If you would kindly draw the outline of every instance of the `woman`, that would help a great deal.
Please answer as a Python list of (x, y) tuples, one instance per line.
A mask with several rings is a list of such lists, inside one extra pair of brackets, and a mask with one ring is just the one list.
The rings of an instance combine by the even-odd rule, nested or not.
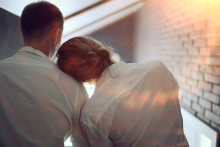
[(57, 63), (61, 70), (68, 74), (80, 82), (86, 82), (91, 81), (96, 83), (96, 88), (93, 95), (85, 105), (82, 111), (81, 118), (82, 127), (86, 134), (89, 142), (92, 147), (112, 147), (114, 146), (121, 147), (189, 147), (183, 131), (182, 118), (178, 98), (178, 84), (172, 75), (162, 62), (158, 61), (152, 61), (140, 64), (134, 63), (128, 63), (121, 62), (120, 57), (107, 47), (96, 40), (89, 37), (76, 37), (69, 40), (62, 45), (58, 52), (58, 61)]

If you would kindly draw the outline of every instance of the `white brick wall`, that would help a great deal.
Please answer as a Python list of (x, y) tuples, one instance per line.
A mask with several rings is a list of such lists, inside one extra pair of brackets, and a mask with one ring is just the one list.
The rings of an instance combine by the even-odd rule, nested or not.
[[(155, 51), (154, 59), (162, 60), (176, 78), (180, 86), (180, 91), (179, 96), (181, 105), (191, 113), (209, 125), (220, 131), (220, 18), (220, 0), (203, 1), (197, 0), (151, 0), (155, 2), (150, 6), (155, 8), (156, 13), (150, 13), (157, 19), (153, 22), (155, 27), (153, 28), (155, 36), (151, 41), (156, 45), (151, 47)], [(142, 37), (138, 42), (145, 41)], [(142, 35), (149, 32), (141, 32)], [(141, 20), (144, 21), (151, 22), (147, 20)]]

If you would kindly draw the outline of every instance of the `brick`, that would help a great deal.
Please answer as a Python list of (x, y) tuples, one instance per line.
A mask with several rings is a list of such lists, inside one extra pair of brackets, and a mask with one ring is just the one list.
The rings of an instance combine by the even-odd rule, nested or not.
[(174, 55), (176, 53), (174, 51), (170, 50), (160, 50), (159, 49), (158, 54), (166, 56), (169, 55)]
[(181, 68), (173, 68), (172, 71), (176, 73), (181, 73)]
[(198, 80), (203, 80), (203, 74), (199, 72), (196, 72), (192, 71), (191, 73), (191, 77)]
[[(187, 64), (191, 62), (191, 60), (190, 56), (184, 56), (180, 58), (179, 57), (179, 61), (181, 61), (183, 63)], [(183, 69), (183, 71), (187, 70), (189, 69)]]
[(212, 88), (213, 93), (220, 95), (220, 86), (218, 85), (213, 85), (213, 90)]
[(159, 59), (163, 61), (168, 61), (172, 60), (172, 57), (170, 56), (159, 56)]
[(168, 33), (166, 33), (168, 38), (173, 38), (178, 37), (175, 31), (171, 31)]
[(173, 44), (174, 46), (174, 48), (182, 48), (183, 44), (183, 43), (179, 41), (180, 42), (177, 42)]
[(200, 56), (191, 56), (191, 62), (194, 63), (198, 63), (199, 64), (204, 62), (204, 58)]
[(192, 86), (197, 86), (198, 82), (198, 81), (191, 78), (187, 78), (186, 83)]
[(207, 44), (207, 40), (205, 39), (197, 39), (199, 40), (194, 40), (194, 45), (195, 47), (202, 46), (206, 46)]
[(195, 56), (199, 55), (199, 49), (194, 47), (189, 47), (188, 50), (189, 55), (197, 55)]
[[(216, 46), (217, 45), (213, 46), (210, 46), (208, 47), (210, 51), (210, 54), (213, 56), (220, 56), (220, 45)], [(220, 38), (220, 33), (218, 37)], [(220, 43), (220, 39), (218, 42)], [(219, 27), (220, 27), (220, 26), (219, 25)]]
[[(173, 55), (173, 60), (171, 61), (177, 61), (175, 62), (182, 61), (181, 58), (181, 56), (176, 56), (178, 55), (174, 56)], [(182, 62), (182, 63), (186, 64), (183, 62)], [(180, 66), (179, 65), (179, 67), (180, 67)]]
[(212, 84), (206, 82), (200, 81), (199, 82), (198, 87), (202, 89), (207, 91), (211, 91), (212, 89)]
[(197, 103), (198, 101), (198, 96), (195, 95), (191, 93), (187, 93), (187, 97), (188, 99)]
[[(220, 7), (216, 8), (212, 9), (214, 8), (210, 8), (212, 13), (211, 15), (209, 12), (209, 17), (207, 17), (207, 27), (209, 28), (213, 27), (220, 26), (220, 22), (219, 19), (216, 19), (219, 17), (220, 13), (219, 9)], [(212, 11), (215, 9), (217, 9), (217, 11)], [(214, 0), (210, 0), (212, 1)]]
[(177, 62), (172, 62), (172, 60), (169, 64), (173, 67), (175, 67), (173, 68), (179, 67), (179, 63)]
[(220, 106), (215, 104), (212, 104), (212, 110), (215, 114), (219, 115), (220, 118)]
[(174, 49), (174, 45), (164, 45), (159, 47), (161, 48), (159, 49), (168, 50), (173, 50)]
[(194, 102), (192, 102), (192, 109), (193, 109), (198, 112), (198, 113), (203, 114), (205, 109), (201, 107), (201, 106)]
[(191, 90), (192, 93), (197, 96), (202, 97), (203, 97), (203, 92), (205, 92), (197, 87), (192, 87)]
[(207, 47), (200, 47), (199, 51), (201, 55), (208, 56), (210, 55), (210, 52)]
[(216, 124), (220, 124), (220, 117), (212, 112), (208, 110), (205, 110), (205, 116), (209, 119), (216, 123)]
[(189, 107), (191, 107), (191, 101), (185, 98), (183, 98), (181, 102), (182, 102), (182, 105)]
[(220, 67), (214, 67), (213, 71), (214, 69), (213, 74), (220, 75)]
[(157, 41), (157, 44), (162, 45), (168, 44), (172, 44), (180, 40), (177, 39), (179, 38), (168, 38), (166, 39)]
[(182, 72), (183, 75), (187, 77), (191, 77), (191, 71), (187, 69), (183, 69)]
[(186, 56), (187, 54), (187, 52), (183, 50), (175, 50), (174, 53), (175, 56), (179, 55), (182, 56)]
[(204, 63), (208, 64), (209, 65), (220, 65), (220, 58), (214, 57), (208, 57), (204, 58)]
[(213, 37), (214, 36), (207, 38), (207, 45), (210, 46), (219, 46), (220, 45), (219, 38), (218, 37), (220, 36), (215, 36)]
[(206, 37), (208, 42), (208, 46), (218, 46), (219, 44), (219, 33), (220, 29), (219, 31), (219, 26), (217, 27), (209, 27), (207, 32), (206, 30)]
[(193, 46), (193, 40), (189, 40), (187, 41), (183, 41), (183, 46), (185, 47), (189, 47)]
[(160, 40), (155, 43), (158, 45), (162, 45), (166, 44), (165, 40)]
[(214, 103), (219, 104), (220, 100), (218, 95), (210, 92), (204, 91), (204, 96), (203, 97), (208, 100)]
[(190, 63), (189, 62), (188, 68), (191, 70), (195, 71), (199, 71), (200, 66), (198, 65), (200, 64)]
[(200, 53), (200, 55), (209, 56), (211, 54), (209, 49), (207, 48), (209, 47), (200, 47), (199, 51)]
[[(187, 33), (183, 34), (182, 33), (179, 37), (180, 40), (183, 41), (188, 41), (189, 39), (189, 34)], [(179, 26), (179, 25), (178, 24), (178, 26)]]
[(200, 38), (201, 35), (199, 30), (195, 30), (197, 31), (193, 31), (189, 33), (189, 38), (192, 39), (196, 39)]
[(205, 74), (205, 81), (213, 83), (218, 84), (220, 83), (220, 77), (212, 74)]
[(220, 132), (220, 125), (216, 124), (215, 122), (211, 121), (211, 126), (217, 130), (219, 130)]
[[(205, 37), (209, 37), (207, 38), (212, 37), (217, 37), (219, 35), (220, 29), (219, 27), (220, 25), (218, 26), (213, 26), (215, 25), (208, 27), (208, 30), (210, 31), (201, 32), (207, 36)], [(210, 21), (207, 22), (210, 23), (210, 22), (213, 23), (213, 21), (208, 22)]]
[(179, 85), (181, 89), (185, 90), (186, 91), (190, 91), (191, 87), (189, 85), (185, 84), (180, 84), (182, 85)]
[(180, 82), (184, 83), (186, 81), (186, 77), (185, 77), (181, 75), (177, 75), (176, 78), (178, 82)]
[(213, 45), (215, 46), (208, 46), (205, 50), (204, 48), (200, 49), (200, 54), (206, 56), (212, 57), (213, 56), (220, 56), (220, 50), (219, 46)]
[[(190, 33), (191, 32), (193, 28), (192, 27), (194, 26), (191, 25), (189, 26), (183, 27), (181, 31), (183, 33)], [(187, 45), (191, 45), (193, 44), (189, 44)]]
[(178, 66), (182, 66), (180, 67), (185, 70), (186, 69), (188, 68), (188, 63), (184, 63), (180, 61), (179, 63), (178, 61)]
[(193, 23), (193, 28), (199, 30), (197, 29), (202, 29), (206, 27), (206, 21), (202, 20), (204, 21), (198, 21), (200, 22)]
[[(212, 66), (204, 65), (200, 65), (200, 71), (206, 73), (213, 73), (213, 67)], [(220, 68), (219, 70), (219, 75), (220, 73)]]
[(201, 98), (199, 98), (199, 103), (202, 107), (206, 109), (211, 110), (211, 102)]
[(203, 114), (197, 113), (197, 115), (196, 116), (208, 124), (210, 123), (210, 119), (206, 118)]

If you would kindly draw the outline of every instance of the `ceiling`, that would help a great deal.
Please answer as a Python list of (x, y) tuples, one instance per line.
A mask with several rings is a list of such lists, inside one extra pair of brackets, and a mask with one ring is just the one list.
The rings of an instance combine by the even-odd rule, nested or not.
[[(61, 11), (66, 19), (64, 24), (63, 39), (61, 40), (65, 41), (71, 37), (82, 35), (86, 35), (91, 33), (108, 25), (138, 10), (143, 4), (143, 2), (139, 0), (104, 0), (106, 1), (98, 0), (46, 0), (56, 5)], [(0, 0), (0, 7), (20, 17), (22, 11), (25, 6), (32, 2), (36, 2), (36, 0)], [(86, 11), (80, 11), (84, 9)], [(96, 7), (89, 7), (94, 6)]]
[[(54, 4), (60, 9), (64, 16), (65, 17), (84, 8), (89, 6), (95, 3), (100, 2), (100, 0), (46, 0), (49, 2)], [(21, 16), (22, 11), (25, 6), (32, 2), (36, 2), (38, 0), (0, 0), (0, 7), (1, 7), (6, 10), (18, 16)]]

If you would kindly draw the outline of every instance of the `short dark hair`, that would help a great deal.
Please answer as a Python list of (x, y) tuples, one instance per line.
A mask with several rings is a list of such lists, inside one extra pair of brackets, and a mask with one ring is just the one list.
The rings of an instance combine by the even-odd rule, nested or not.
[(62, 32), (63, 28), (63, 25), (64, 21), (63, 16), (59, 9), (54, 5), (48, 2), (42, 1), (38, 2), (35, 2), (28, 5), (23, 9), (20, 21), (21, 29), (25, 40), (32, 39), (36, 39), (40, 40), (41, 39), (54, 27), (58, 27)]

